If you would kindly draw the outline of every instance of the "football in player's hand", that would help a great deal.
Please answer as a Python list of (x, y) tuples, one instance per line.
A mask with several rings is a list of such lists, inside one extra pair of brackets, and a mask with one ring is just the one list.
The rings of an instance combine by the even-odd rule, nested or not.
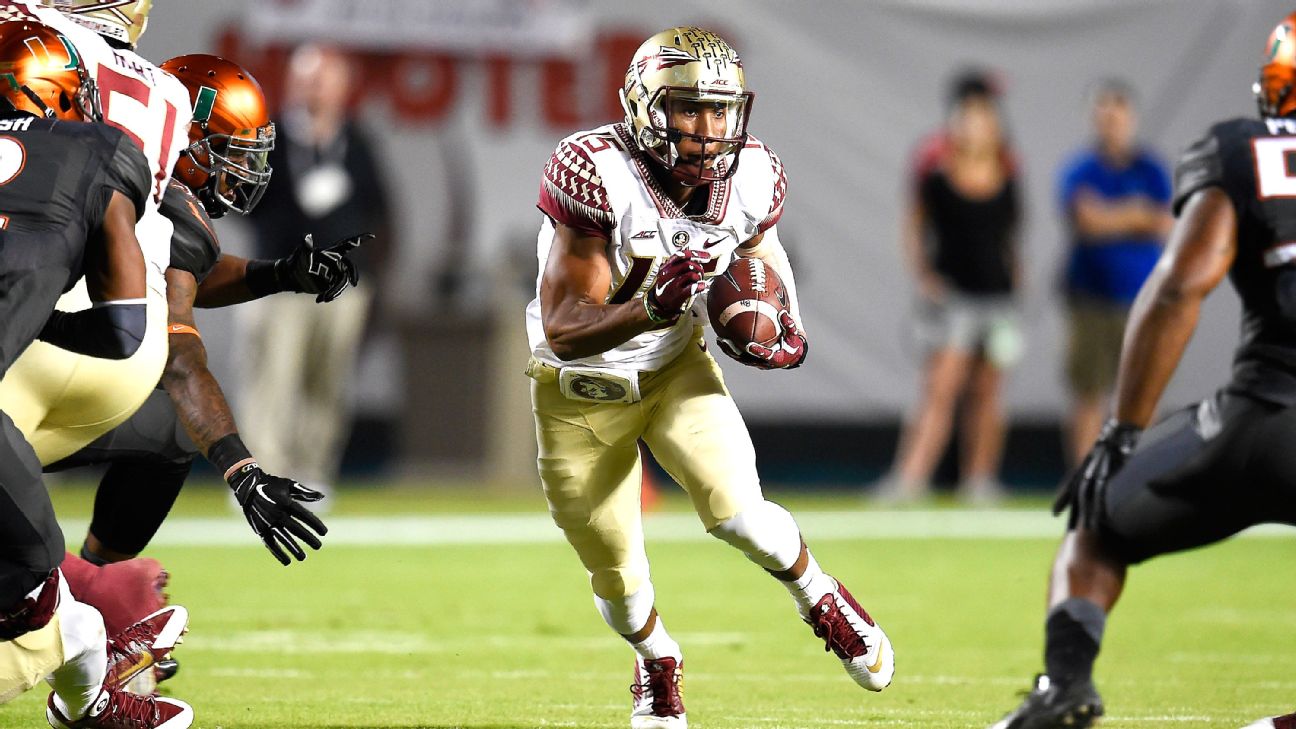
[(778, 275), (760, 260), (755, 258), (737, 257), (723, 274), (712, 281), (709, 289), (707, 307), (711, 324), (718, 338), (727, 340), (738, 348), (743, 349), (751, 343), (772, 347), (780, 338), (779, 313), (788, 309), (788, 295)]

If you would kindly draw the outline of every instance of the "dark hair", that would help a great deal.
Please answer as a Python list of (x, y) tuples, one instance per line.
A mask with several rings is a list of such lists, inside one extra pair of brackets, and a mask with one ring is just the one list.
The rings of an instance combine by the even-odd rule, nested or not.
[(952, 108), (971, 99), (980, 99), (992, 102), (997, 102), (999, 97), (999, 90), (995, 81), (990, 73), (980, 69), (967, 69), (957, 74), (950, 82), (947, 99), (947, 107)]
[(1120, 101), (1131, 107), (1135, 106), (1137, 101), (1137, 93), (1129, 82), (1121, 78), (1115, 77), (1104, 77), (1093, 82), (1090, 87), (1088, 97), (1090, 103), (1094, 104), (1105, 98), (1112, 98)]

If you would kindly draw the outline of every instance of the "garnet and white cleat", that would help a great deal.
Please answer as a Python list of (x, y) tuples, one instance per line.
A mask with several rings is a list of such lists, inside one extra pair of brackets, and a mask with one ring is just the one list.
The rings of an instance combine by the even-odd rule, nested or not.
[(1284, 716), (1261, 720), (1245, 727), (1244, 729), (1296, 729), (1296, 713), (1292, 713)]
[(56, 706), (54, 693), (50, 694), (47, 704), (47, 719), (52, 729), (188, 729), (194, 721), (194, 712), (188, 704), (175, 699), (159, 697), (141, 697), (122, 690), (111, 691), (104, 689), (100, 694), (85, 717), (75, 721), (65, 718)]
[(632, 729), (687, 729), (687, 722), (682, 697), (682, 659), (667, 657), (659, 659), (645, 659), (635, 657), (635, 681), (630, 688), (633, 698), (633, 708), (630, 724)]
[(168, 659), (172, 651), (182, 640), (187, 629), (188, 613), (184, 607), (176, 605), (164, 607), (109, 638), (107, 649), (108, 657), (108, 668), (104, 683), (106, 689), (113, 690), (126, 686), (133, 693), (141, 695), (152, 695), (156, 689), (155, 665)]
[(895, 669), (894, 651), (887, 636), (844, 586), (834, 580), (836, 588), (822, 598), (813, 606), (805, 619), (817, 636), (825, 641), (825, 651), (833, 651), (841, 661), (846, 671), (858, 685), (872, 691), (881, 691), (891, 683)]

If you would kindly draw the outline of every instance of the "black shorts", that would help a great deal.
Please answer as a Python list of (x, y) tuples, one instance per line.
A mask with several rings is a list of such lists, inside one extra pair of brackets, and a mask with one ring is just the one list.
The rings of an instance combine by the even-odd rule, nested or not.
[(1233, 393), (1222, 393), (1171, 415), (1147, 431), (1132, 457), (1112, 479), (1105, 493), (1100, 531), (1104, 547), (1131, 565), (1159, 555), (1211, 544), (1260, 523), (1296, 524), (1296, 410)]

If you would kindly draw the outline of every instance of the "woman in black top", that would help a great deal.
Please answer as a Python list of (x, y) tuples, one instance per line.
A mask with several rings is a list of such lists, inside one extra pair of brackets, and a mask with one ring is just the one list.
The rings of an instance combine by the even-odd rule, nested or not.
[(956, 407), (962, 398), (960, 490), (965, 499), (981, 502), (997, 500), (1002, 490), (997, 478), (1004, 428), (999, 392), (1003, 369), (1018, 358), (1022, 346), (1012, 299), (1018, 271), (1015, 238), (1020, 212), (1014, 165), (1004, 138), (995, 94), (985, 78), (973, 73), (956, 81), (946, 130), (920, 154), (913, 200), (906, 220), (904, 242), (908, 258), (916, 273), (920, 295), (919, 337), (926, 352), (920, 403), (903, 431), (895, 465), (880, 495), (907, 501), (922, 497), (951, 433)]

